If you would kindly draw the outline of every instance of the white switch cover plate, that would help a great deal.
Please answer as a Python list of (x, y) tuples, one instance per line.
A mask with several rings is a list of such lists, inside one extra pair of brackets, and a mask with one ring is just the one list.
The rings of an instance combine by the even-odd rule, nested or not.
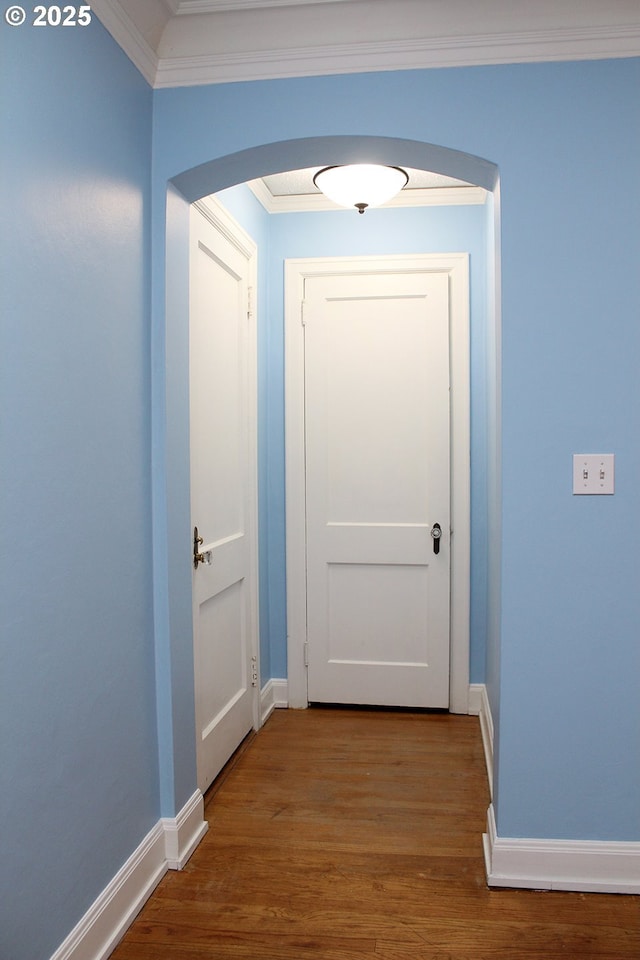
[(614, 494), (614, 454), (573, 454), (573, 494)]

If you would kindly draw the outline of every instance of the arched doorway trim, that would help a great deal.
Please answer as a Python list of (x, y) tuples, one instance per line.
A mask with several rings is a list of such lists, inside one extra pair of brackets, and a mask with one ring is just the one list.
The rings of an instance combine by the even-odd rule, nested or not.
[(212, 160), (197, 166), (173, 178), (173, 185), (191, 202), (228, 187), (266, 175), (323, 164), (374, 162), (399, 165), (428, 170), (464, 180), (493, 192), (497, 181), (497, 167), (489, 161), (458, 151), (428, 143), (404, 139), (362, 136), (336, 136), (307, 138), (265, 144)]

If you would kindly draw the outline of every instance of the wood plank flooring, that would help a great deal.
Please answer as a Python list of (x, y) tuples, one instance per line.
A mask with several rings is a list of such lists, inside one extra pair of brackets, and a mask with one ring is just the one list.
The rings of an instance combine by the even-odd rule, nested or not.
[(166, 876), (112, 956), (113, 960), (495, 960), (640, 960), (640, 897), (487, 889), (481, 844), (489, 798), (477, 717), (314, 708), (306, 711), (275, 711), (263, 729), (240, 751), (205, 798), (210, 830), (183, 871)]

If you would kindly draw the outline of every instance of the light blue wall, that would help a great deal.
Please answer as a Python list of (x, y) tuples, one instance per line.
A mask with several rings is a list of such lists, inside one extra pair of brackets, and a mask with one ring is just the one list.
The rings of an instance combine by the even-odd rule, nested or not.
[[(268, 579), (269, 635), (271, 673), (262, 676), (287, 677), (286, 632), (284, 434), (284, 262), (286, 258), (469, 251), (472, 295), (471, 350), (473, 427), (472, 450), (472, 569), (471, 664), (472, 682), (484, 681), (486, 620), (486, 451), (485, 302), (486, 296), (485, 209), (479, 205), (422, 209), (369, 210), (363, 218), (346, 211), (278, 214), (268, 217), (267, 245), (260, 253), (268, 262), (268, 295), (259, 316), (269, 342), (264, 377), (267, 383), (266, 407), (260, 419), (260, 429), (265, 437), (267, 459), (263, 474), (268, 544)], [(222, 192), (220, 199), (228, 205), (248, 188), (236, 188)]]
[[(489, 464), (494, 486), (489, 498), (499, 544), (490, 557), (488, 678), (499, 736), (496, 798), (499, 836), (640, 839), (639, 788), (640, 716), (634, 691), (639, 655), (635, 626), (640, 618), (640, 599), (634, 567), (640, 521), (630, 484), (638, 463), (637, 355), (640, 332), (635, 320), (640, 306), (638, 188), (632, 181), (624, 191), (595, 190), (618, 172), (628, 182), (640, 149), (640, 131), (634, 93), (640, 78), (639, 60), (488, 67), (318, 78), (159, 91), (155, 99), (154, 184), (156, 204), (163, 207), (166, 182), (172, 178), (189, 199), (263, 173), (296, 166), (359, 158), (350, 136), (370, 136), (366, 156), (412, 166), (413, 148), (394, 141), (387, 152), (379, 136), (437, 144), (487, 161), (499, 165), (501, 184), (502, 362), (502, 465)], [(571, 454), (590, 451), (616, 452), (619, 484), (614, 498), (572, 498)], [(305, 138), (330, 137), (311, 160), (304, 150)], [(489, 400), (489, 450), (498, 450), (492, 396)], [(163, 240), (159, 233), (156, 284), (164, 283)], [(170, 337), (184, 321), (184, 312), (166, 318)], [(186, 749), (192, 732), (185, 727), (175, 741), (175, 749)], [(165, 317), (156, 313), (156, 336), (163, 336)], [(498, 516), (495, 506), (498, 483), (504, 499)], [(607, 541), (595, 535), (606, 520)], [(502, 546), (501, 591), (496, 572)], [(443, 172), (457, 173), (442, 160)]]
[(3, 103), (0, 369), (0, 592), (0, 820), (1, 824), (0, 955), (7, 960), (47, 960), (159, 817), (150, 561), (149, 214), (151, 90), (98, 23), (82, 30), (1, 29)]
[[(502, 836), (640, 840), (640, 703), (638, 699), (640, 598), (637, 556), (640, 516), (634, 483), (640, 464), (639, 428), (640, 286), (640, 189), (622, 184), (640, 155), (640, 112), (634, 91), (640, 79), (640, 60), (533, 69), (537, 83), (514, 89), (528, 131), (518, 130), (519, 163), (502, 168), (503, 535), (499, 824)], [(617, 456), (615, 497), (572, 497), (571, 453), (612, 451)], [(615, 178), (620, 189), (603, 187), (607, 176)]]

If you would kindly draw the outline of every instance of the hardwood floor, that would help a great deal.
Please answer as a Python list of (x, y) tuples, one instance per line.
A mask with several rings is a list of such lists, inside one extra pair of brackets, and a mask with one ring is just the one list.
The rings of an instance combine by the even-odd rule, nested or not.
[(478, 718), (437, 714), (315, 709), (305, 711), (275, 711), (265, 726), (230, 763), (207, 796), (206, 813), (211, 828), (183, 871), (166, 876), (112, 956), (112, 960), (371, 960), (621, 960), (640, 958), (640, 897), (487, 889), (481, 843), (489, 800)]

